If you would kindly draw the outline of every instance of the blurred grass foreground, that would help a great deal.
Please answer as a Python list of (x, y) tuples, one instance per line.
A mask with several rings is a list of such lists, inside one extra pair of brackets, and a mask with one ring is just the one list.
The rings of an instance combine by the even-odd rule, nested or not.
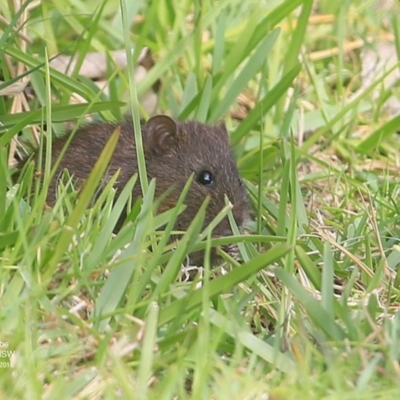
[[(400, 10), (398, 1), (369, 0), (179, 1), (0, 1), (0, 398), (9, 399), (370, 399), (399, 399), (400, 359), (399, 275), (400, 185), (399, 98)], [(29, 162), (16, 182), (12, 177), (17, 162), (44, 145), (43, 137), (53, 139), (90, 121), (117, 121), (132, 113), (138, 122), (158, 113), (210, 123), (225, 120), (237, 163), (249, 194), (253, 214), (244, 234), (210, 240), (210, 228), (200, 235), (204, 209), (177, 243), (167, 241), (179, 208), (156, 215), (153, 181), (142, 200), (129, 197), (136, 178), (132, 178), (117, 203), (111, 182), (93, 202), (90, 201), (111, 153), (112, 142), (82, 193), (60, 184), (56, 205), (46, 206), (46, 187), (39, 184), (40, 178), (48, 182), (51, 172), (50, 158), (39, 175)], [(238, 242), (240, 255), (237, 261), (220, 252), (224, 262), (216, 268), (207, 263), (193, 271), (185, 265), (187, 251)], [(113, 235), (113, 227), (126, 203), (130, 211), (122, 230)]]

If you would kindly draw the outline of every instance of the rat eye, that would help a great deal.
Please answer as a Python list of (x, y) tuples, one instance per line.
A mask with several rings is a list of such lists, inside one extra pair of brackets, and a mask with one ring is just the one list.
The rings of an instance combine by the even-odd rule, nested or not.
[(214, 182), (214, 177), (212, 173), (207, 170), (201, 170), (197, 175), (197, 182), (202, 185), (205, 186), (209, 186), (213, 184)]

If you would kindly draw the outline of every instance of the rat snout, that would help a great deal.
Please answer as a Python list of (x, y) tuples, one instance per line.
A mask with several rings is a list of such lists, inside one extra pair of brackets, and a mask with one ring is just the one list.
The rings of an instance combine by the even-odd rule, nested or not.
[(247, 221), (249, 217), (248, 206), (246, 202), (246, 205), (234, 206), (233, 210), (232, 210), (235, 221), (239, 229), (239, 231), (242, 231), (246, 221)]
[[(220, 237), (232, 236), (233, 232), (228, 217), (225, 217), (217, 226), (214, 230), (213, 233), (213, 237), (217, 238)], [(236, 223), (239, 229), (239, 231), (241, 231), (241, 227), (236, 219), (234, 215), (236, 222)]]

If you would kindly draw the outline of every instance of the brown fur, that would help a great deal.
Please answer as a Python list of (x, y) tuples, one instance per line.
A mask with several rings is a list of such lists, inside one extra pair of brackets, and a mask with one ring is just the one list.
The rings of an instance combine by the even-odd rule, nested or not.
[[(142, 126), (142, 134), (148, 179), (156, 178), (156, 198), (173, 185), (173, 190), (163, 202), (159, 211), (163, 211), (176, 205), (182, 189), (193, 172), (195, 174), (193, 182), (185, 200), (187, 208), (179, 215), (175, 229), (186, 230), (207, 195), (211, 197), (207, 208), (205, 226), (218, 214), (225, 204), (224, 198), (226, 194), (233, 205), (233, 212), (237, 225), (241, 228), (248, 215), (248, 198), (239, 174), (230, 148), (228, 134), (223, 123), (213, 126), (195, 122), (177, 122), (166, 116), (155, 116)], [(117, 192), (121, 191), (129, 179), (138, 169), (132, 121), (126, 121), (119, 124), (99, 123), (84, 127), (76, 132), (60, 164), (59, 169), (50, 186), (47, 199), (49, 205), (54, 205), (58, 173), (65, 168), (76, 178), (84, 181), (88, 176), (111, 134), (119, 127), (121, 134), (106, 175), (111, 176), (120, 168), (120, 173), (116, 186)], [(52, 151), (52, 165), (56, 162), (67, 139), (63, 137), (54, 141)], [(225, 236), (232, 233), (227, 217), (214, 231), (214, 236)], [(196, 180), (203, 170), (209, 171), (214, 176), (214, 182), (210, 185), (203, 185)], [(133, 193), (134, 197), (141, 197), (140, 183), (136, 183)]]

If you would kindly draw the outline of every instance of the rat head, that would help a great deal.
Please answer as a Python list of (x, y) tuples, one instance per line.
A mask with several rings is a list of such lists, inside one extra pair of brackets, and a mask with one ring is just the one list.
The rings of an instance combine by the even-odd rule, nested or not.
[[(161, 206), (161, 211), (172, 207), (176, 204), (183, 188), (190, 176), (194, 175), (193, 182), (184, 201), (186, 208), (178, 218), (175, 229), (185, 231), (208, 195), (210, 199), (206, 211), (205, 226), (209, 224), (225, 205), (225, 195), (233, 205), (232, 212), (239, 229), (243, 227), (244, 222), (248, 216), (248, 198), (243, 184), (239, 176), (236, 164), (230, 147), (228, 134), (224, 124), (220, 123), (213, 126), (191, 121), (187, 122), (177, 122), (166, 116), (155, 116), (148, 121), (143, 129), (143, 138), (149, 178), (156, 178), (157, 196), (172, 186), (172, 191)], [(214, 236), (229, 236), (232, 232), (228, 218), (225, 218), (214, 230)]]

